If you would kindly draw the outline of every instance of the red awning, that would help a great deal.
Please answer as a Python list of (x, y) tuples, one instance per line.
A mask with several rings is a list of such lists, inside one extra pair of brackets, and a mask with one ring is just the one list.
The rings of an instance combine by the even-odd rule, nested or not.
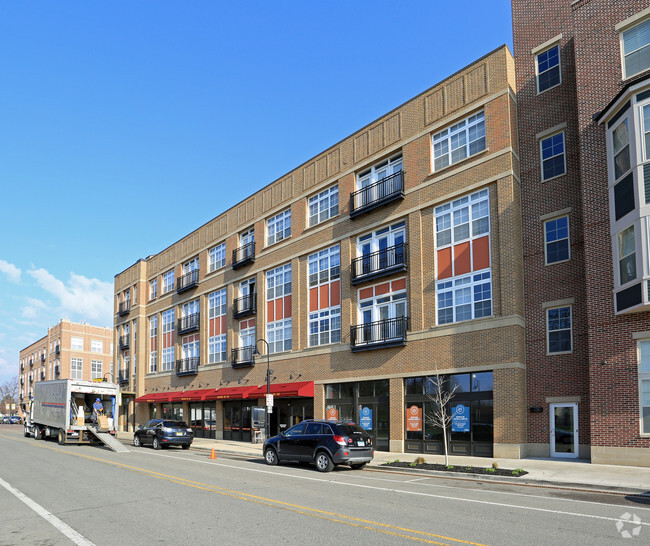
[(249, 397), (249, 392), (257, 388), (253, 386), (248, 386), (246, 387), (225, 387), (218, 389), (211, 394), (206, 397), (205, 400), (212, 400), (235, 399), (243, 399)]
[[(192, 390), (184, 391), (181, 395), (179, 399), (181, 401), (203, 401), (207, 395), (215, 392), (215, 389), (202, 389), (198, 390)], [(178, 398), (173, 398), (175, 402)]]
[(135, 403), (154, 403), (159, 402), (157, 403), (165, 402), (169, 401), (170, 393), (150, 393), (135, 399)]
[(183, 391), (179, 391), (175, 392), (171, 392), (168, 394), (169, 400), (167, 401), (172, 402), (180, 402), (182, 397), (184, 393)]
[[(314, 397), (314, 381), (307, 381), (305, 382), (270, 384), (270, 393), (277, 397)], [(261, 385), (248, 394), (248, 398), (264, 398), (267, 393), (267, 385)]]

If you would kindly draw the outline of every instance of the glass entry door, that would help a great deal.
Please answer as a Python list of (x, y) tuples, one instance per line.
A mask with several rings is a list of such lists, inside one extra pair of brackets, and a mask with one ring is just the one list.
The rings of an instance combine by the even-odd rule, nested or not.
[(579, 454), (578, 445), (578, 410), (577, 403), (550, 404), (550, 455), (553, 457), (577, 458)]

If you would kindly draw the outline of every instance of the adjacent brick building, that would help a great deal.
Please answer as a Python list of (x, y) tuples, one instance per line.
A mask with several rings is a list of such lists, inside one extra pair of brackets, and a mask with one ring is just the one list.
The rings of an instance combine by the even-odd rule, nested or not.
[(517, 149), (514, 62), (504, 45), (319, 154), (162, 251), (141, 260), (115, 277), (115, 360), (122, 389), (123, 428), (131, 428), (155, 416), (172, 416), (186, 419), (198, 435), (249, 441), (256, 436), (266, 399), (267, 356), (274, 407), (269, 419), (272, 434), (307, 417), (353, 419), (369, 430), (379, 450), (440, 453), (442, 433), (425, 421), (431, 409), (429, 377), (440, 371), (457, 388), (453, 411), (469, 411), (470, 419), (454, 423), (450, 441), (451, 453), (519, 457), (526, 445), (525, 356), (520, 192)]
[(522, 193), (524, 272), (526, 291), (526, 346), (528, 425), (527, 455), (582, 456), (599, 463), (650, 465), (650, 332), (648, 208), (650, 183), (648, 133), (650, 129), (649, 82), (650, 54), (650, 11), (647, 1), (564, 0), (513, 0), (514, 53), (516, 70)]
[(19, 401), (24, 404), (32, 395), (34, 382), (70, 378), (84, 380), (105, 379), (112, 381), (112, 373), (113, 333), (112, 328), (94, 326), (84, 323), (74, 323), (64, 319), (48, 330), (47, 335), (20, 351), (19, 356)]

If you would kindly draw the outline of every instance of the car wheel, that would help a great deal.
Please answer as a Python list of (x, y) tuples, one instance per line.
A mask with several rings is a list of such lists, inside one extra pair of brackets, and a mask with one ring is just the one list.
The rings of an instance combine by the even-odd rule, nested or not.
[(43, 431), (40, 427), (36, 426), (34, 430), (34, 439), (37, 440), (43, 440), (44, 436), (43, 435)]
[(59, 429), (58, 433), (57, 437), (58, 436), (57, 440), (59, 445), (65, 445), (67, 437), (66, 431), (62, 429)]
[(279, 461), (277, 454), (274, 448), (267, 448), (264, 453), (265, 460), (268, 465), (277, 465)]
[(186, 450), (190, 448), (190, 444), (182, 444), (182, 449)]
[(326, 452), (322, 451), (316, 454), (315, 462), (317, 469), (321, 472), (329, 472), (334, 468), (334, 464), (329, 456)]
[(152, 445), (153, 449), (158, 450), (160, 450), (162, 446), (161, 445), (157, 437), (154, 437), (152, 443)]
[(359, 470), (363, 469), (366, 465), (367, 463), (363, 462), (365, 463), (351, 464), (350, 465), (351, 469), (355, 470)]
[(138, 447), (142, 446), (141, 445), (141, 442), (139, 437), (138, 435), (134, 435), (133, 440), (133, 446)]

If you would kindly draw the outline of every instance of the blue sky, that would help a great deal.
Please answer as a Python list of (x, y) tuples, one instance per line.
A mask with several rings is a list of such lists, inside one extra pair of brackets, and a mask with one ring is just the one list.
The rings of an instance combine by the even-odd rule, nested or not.
[(505, 0), (444, 2), (426, 1), (284, 2), (195, 1), (87, 2), (0, 2), (0, 229), (0, 384), (18, 374), (18, 351), (45, 335), (61, 318), (112, 327), (113, 276), (143, 257), (160, 251), (220, 213), (343, 138), (506, 42), (512, 50), (511, 4)]

